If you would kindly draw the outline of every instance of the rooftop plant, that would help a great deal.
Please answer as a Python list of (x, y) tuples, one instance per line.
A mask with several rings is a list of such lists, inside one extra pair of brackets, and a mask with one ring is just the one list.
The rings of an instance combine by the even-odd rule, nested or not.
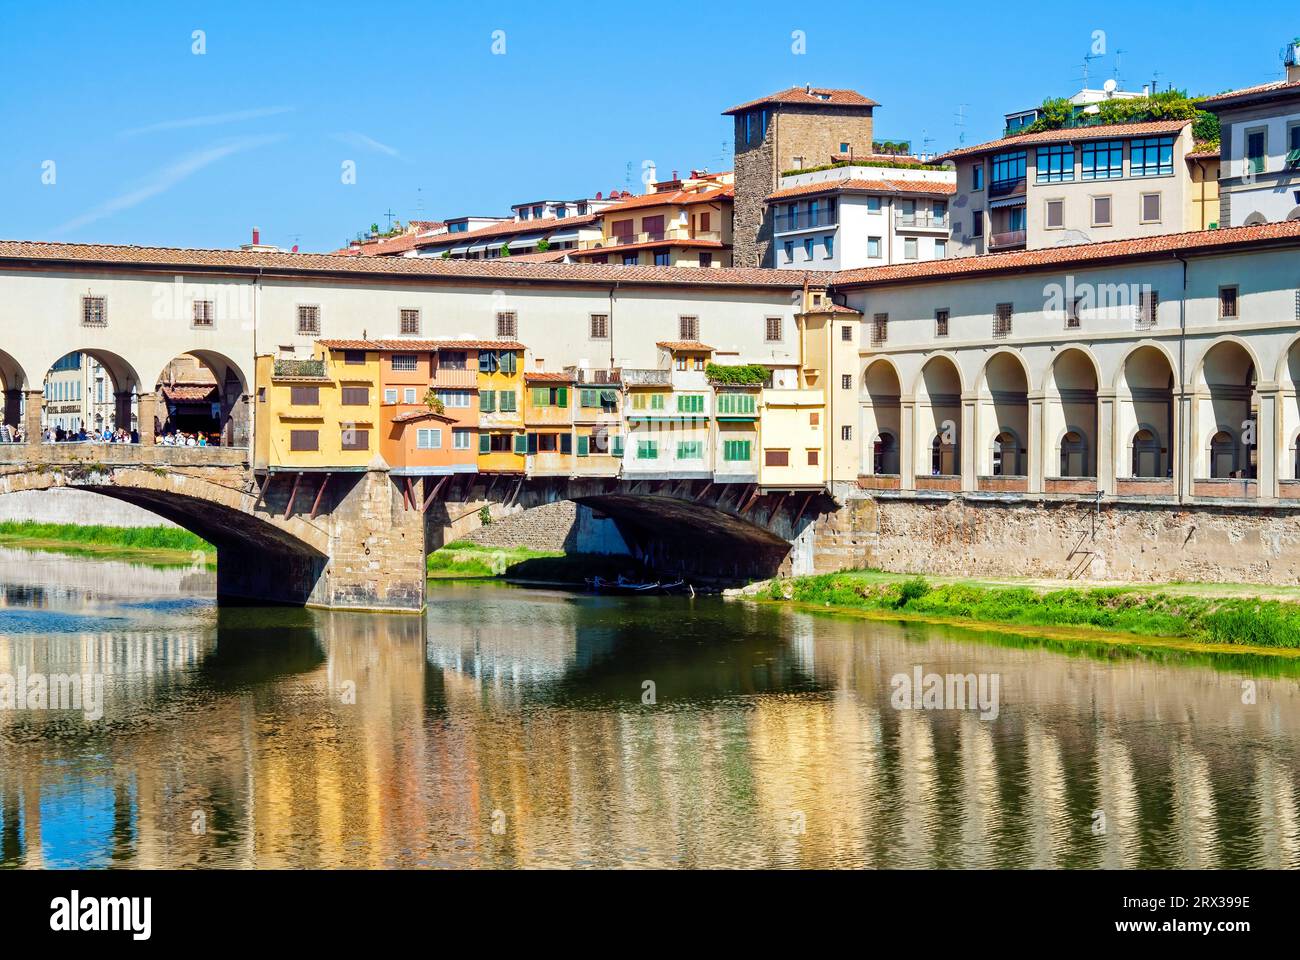
[(712, 382), (716, 383), (734, 385), (760, 385), (766, 383), (770, 375), (769, 369), (761, 364), (727, 365), (708, 363), (705, 370), (707, 378)]

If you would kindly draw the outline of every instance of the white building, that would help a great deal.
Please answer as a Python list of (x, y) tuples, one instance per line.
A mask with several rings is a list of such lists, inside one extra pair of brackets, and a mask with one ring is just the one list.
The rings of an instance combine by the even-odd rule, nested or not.
[(1203, 107), (1218, 114), (1221, 126), (1220, 225), (1235, 226), (1300, 219), (1300, 39), (1289, 45), (1286, 80), (1233, 91), (1205, 100)]
[(784, 175), (780, 187), (765, 199), (772, 219), (776, 268), (783, 269), (835, 270), (942, 259), (949, 255), (950, 201), (957, 189), (953, 171), (919, 165), (887, 167), (848, 163), (828, 169)]

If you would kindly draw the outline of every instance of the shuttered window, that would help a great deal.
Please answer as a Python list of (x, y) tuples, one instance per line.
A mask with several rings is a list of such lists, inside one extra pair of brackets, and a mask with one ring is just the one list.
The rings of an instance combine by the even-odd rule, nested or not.
[(290, 434), (290, 450), (296, 452), (311, 452), (319, 450), (319, 441), (318, 430), (292, 430)]
[(370, 398), (369, 388), (364, 386), (344, 386), (341, 391), (341, 404), (344, 406), (369, 406)]

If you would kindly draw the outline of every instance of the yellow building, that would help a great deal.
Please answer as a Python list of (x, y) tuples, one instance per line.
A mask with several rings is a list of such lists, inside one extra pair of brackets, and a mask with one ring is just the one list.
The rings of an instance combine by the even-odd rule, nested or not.
[(859, 438), (855, 436), (860, 406), (859, 362), (862, 322), (862, 314), (855, 310), (835, 303), (821, 290), (812, 288), (805, 296), (804, 311), (796, 316), (800, 350), (799, 385), (801, 389), (820, 392), (826, 402), (826, 409), (822, 416), (824, 456), (823, 460), (824, 476), (827, 481), (855, 482), (860, 474)]
[(1187, 191), (1189, 207), (1187, 222), (1189, 230), (1205, 230), (1217, 226), (1220, 218), (1219, 185), (1221, 158), (1218, 144), (1199, 144), (1185, 156), (1191, 180)]
[(573, 474), (580, 476), (617, 476), (619, 472), (623, 432), (622, 372), (618, 370), (596, 370), (576, 366), (565, 369), (574, 377), (575, 398), (573, 403), (574, 449)]
[(526, 468), (529, 476), (571, 475), (573, 464), (573, 425), (574, 375), (567, 373), (529, 372), (524, 377), (525, 388), (524, 420), (527, 431), (527, 455)]
[(479, 359), (478, 394), (480, 407), (478, 468), (480, 473), (524, 473), (526, 466), (527, 444), (522, 397), (523, 388), (524, 344), (513, 341), (481, 341), (474, 344)]
[(318, 343), (315, 357), (305, 360), (261, 356), (257, 358), (256, 467), (264, 469), (366, 468), (378, 452), (377, 427), (379, 416), (379, 353), (362, 349), (328, 348)]
[(759, 483), (761, 487), (783, 489), (809, 489), (822, 488), (826, 485), (823, 461), (825, 441), (824, 398), (821, 390), (768, 388), (763, 390), (760, 434), (761, 458), (759, 465)]
[(656, 183), (647, 194), (626, 197), (600, 211), (601, 237), (579, 241), (579, 249), (569, 252), (574, 261), (594, 263), (696, 267), (731, 267), (733, 189), (730, 174), (693, 173), (692, 177)]

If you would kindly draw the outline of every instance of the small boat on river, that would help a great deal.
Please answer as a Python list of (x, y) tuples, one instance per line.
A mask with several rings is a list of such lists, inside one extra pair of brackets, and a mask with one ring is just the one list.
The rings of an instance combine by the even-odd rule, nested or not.
[(634, 581), (620, 574), (615, 580), (609, 580), (599, 576), (585, 579), (587, 583), (594, 592), (614, 592), (636, 594), (663, 592), (670, 592), (689, 587), (684, 579), (680, 579), (670, 582), (642, 582)]

